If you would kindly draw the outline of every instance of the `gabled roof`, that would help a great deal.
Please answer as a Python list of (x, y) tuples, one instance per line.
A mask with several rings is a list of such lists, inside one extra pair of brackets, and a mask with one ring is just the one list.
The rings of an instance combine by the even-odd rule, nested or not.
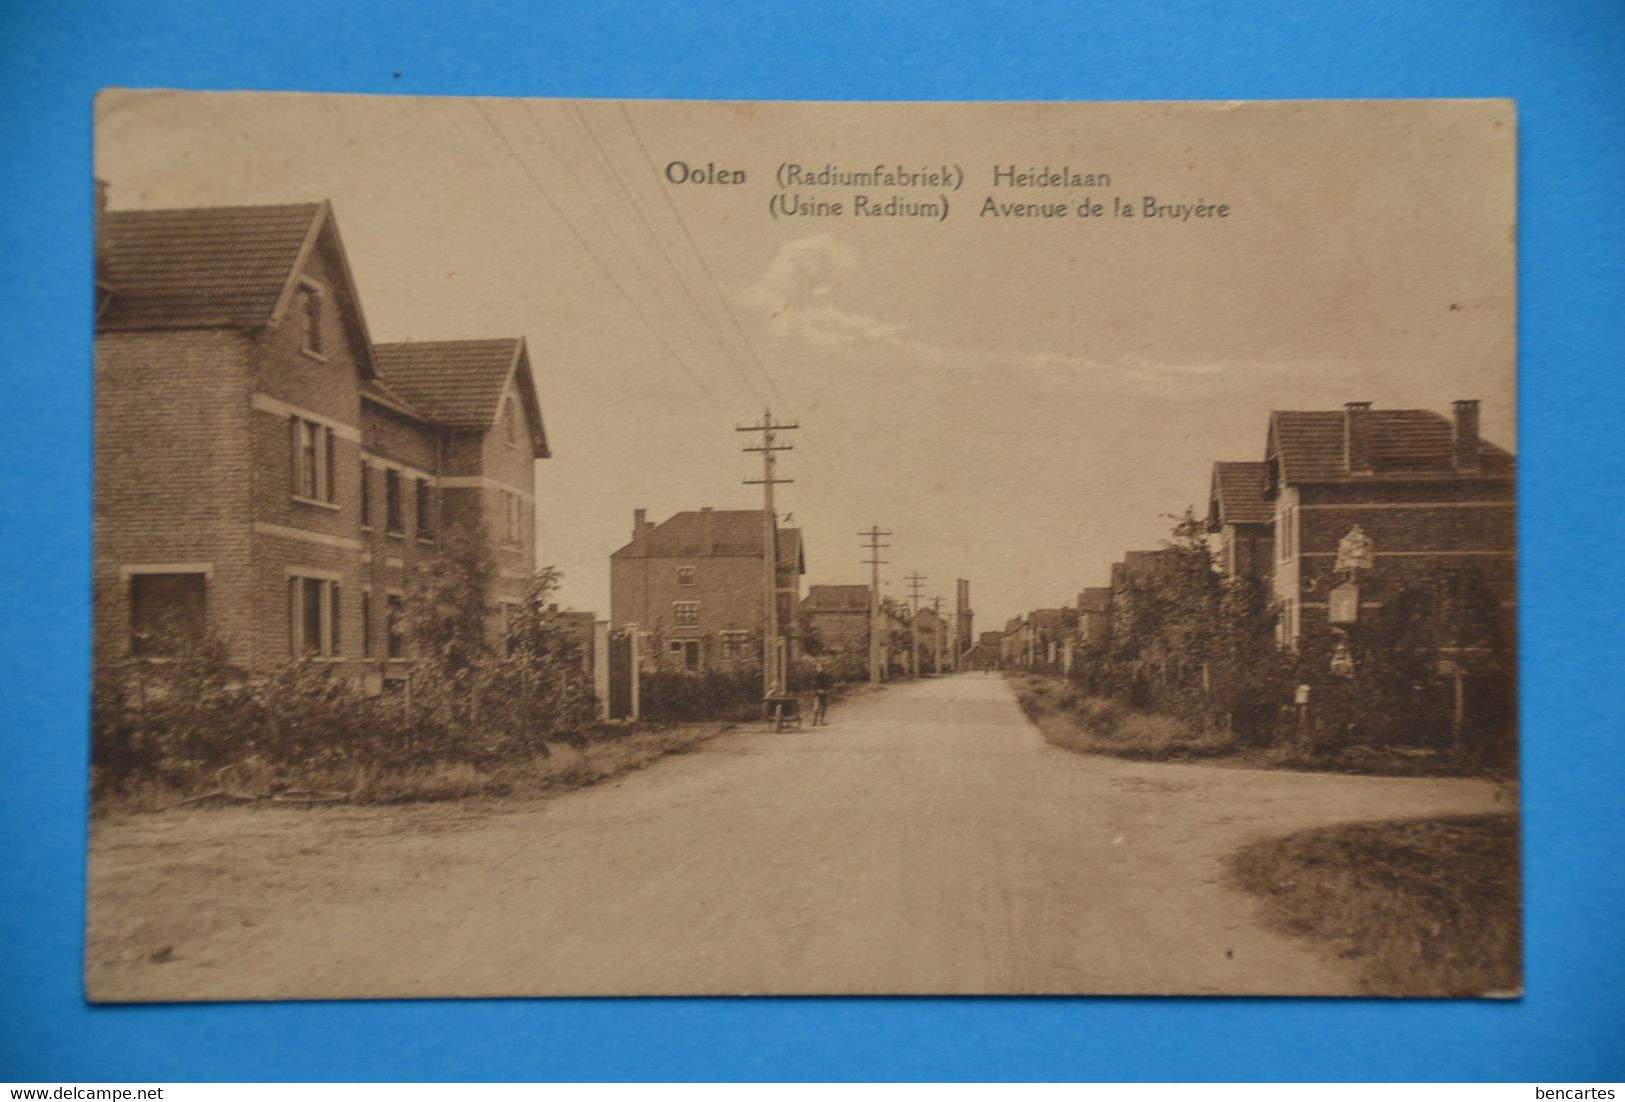
[(1216, 530), (1225, 524), (1249, 524), (1270, 523), (1274, 512), (1264, 495), (1266, 463), (1262, 461), (1244, 461), (1234, 462), (1220, 461), (1213, 465), (1210, 514), (1207, 521), (1210, 529)]
[(1150, 551), (1128, 551), (1121, 562), (1112, 564), (1112, 587), (1117, 588), (1134, 581), (1141, 581), (1153, 578), (1167, 568), (1170, 552), (1166, 549)]
[[(1453, 426), (1448, 419), (1428, 409), (1393, 410), (1369, 409), (1359, 415), (1366, 459), (1375, 473), (1449, 474), (1453, 472)], [(1280, 457), (1283, 483), (1335, 481), (1351, 477), (1345, 457), (1345, 413), (1341, 411), (1275, 411), (1271, 414), (1267, 454)], [(1514, 460), (1509, 452), (1487, 441), (1480, 441), (1480, 470), (1482, 474), (1510, 475)]]
[(379, 377), (375, 377), (364, 382), (361, 389), (362, 398), (415, 419), (426, 422), (431, 420)]
[(804, 550), (801, 530), (797, 528), (780, 528), (776, 530), (777, 540), (778, 560), (779, 564), (794, 564), (797, 574), (805, 574)]
[[(625, 557), (640, 553), (650, 557), (701, 557), (704, 553), (704, 533), (707, 516), (710, 522), (712, 555), (762, 557), (764, 513), (760, 510), (687, 510), (675, 514), (664, 522), (651, 526), (639, 541), (630, 542), (614, 552), (612, 557)], [(806, 572), (799, 528), (777, 528), (779, 562), (783, 564), (794, 564), (799, 573)]]
[(99, 330), (215, 328), (262, 329), (277, 320), (290, 302), (305, 260), (325, 235), (330, 239), (339, 274), (333, 291), (349, 309), (360, 332), (355, 334), (364, 378), (373, 374), (370, 339), (329, 203), (302, 204), (103, 212), (98, 221), (98, 285), (109, 295), (96, 320)]
[(865, 585), (814, 585), (809, 587), (807, 595), (800, 606), (807, 611), (867, 611), (869, 603), (869, 587)]
[(374, 350), (379, 370), (391, 388), (429, 418), (454, 430), (485, 432), (497, 427), (502, 398), (511, 381), (521, 397), (531, 431), (533, 452), (538, 459), (550, 456), (539, 401), (523, 337), (497, 339), (411, 342), (378, 344)]
[(1110, 611), (1112, 592), (1111, 587), (1091, 587), (1080, 591), (1078, 598), (1078, 610), (1083, 613), (1105, 613)]

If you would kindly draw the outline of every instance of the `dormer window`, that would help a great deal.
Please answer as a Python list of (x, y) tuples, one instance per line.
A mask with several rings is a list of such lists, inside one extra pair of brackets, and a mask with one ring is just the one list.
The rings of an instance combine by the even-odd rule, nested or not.
[(322, 317), (322, 295), (320, 289), (310, 284), (302, 284), (299, 290), (297, 308), (301, 329), (301, 348), (304, 353), (319, 357), (323, 354), (321, 329)]

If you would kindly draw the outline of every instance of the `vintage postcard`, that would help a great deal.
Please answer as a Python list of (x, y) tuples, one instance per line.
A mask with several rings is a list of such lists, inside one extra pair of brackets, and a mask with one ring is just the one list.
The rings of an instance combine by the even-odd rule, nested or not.
[(1509, 101), (1137, 103), (856, 103), (583, 101), (106, 91), (96, 102), (94, 676), (86, 989), (93, 1001), (584, 995), (1118, 994), (1512, 996), (1521, 992), (1515, 537), (1515, 110)]

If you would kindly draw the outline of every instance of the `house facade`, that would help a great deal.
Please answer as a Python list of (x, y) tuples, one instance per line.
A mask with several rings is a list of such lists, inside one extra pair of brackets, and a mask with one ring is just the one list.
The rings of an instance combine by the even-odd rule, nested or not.
[(823, 652), (832, 655), (859, 655), (866, 663), (870, 641), (870, 588), (865, 585), (812, 585), (799, 605), (799, 624), (815, 635)]
[[(282, 206), (107, 212), (99, 215), (95, 369), (94, 644), (97, 662), (164, 653), (207, 637), (220, 641), (234, 665), (262, 674), (298, 658), (328, 662), (374, 687), (404, 677), (412, 658), (403, 620), (408, 578), (435, 553), (439, 536), (456, 516), (475, 517), (468, 481), (501, 483), (533, 504), (532, 465), (549, 454), (523, 340), (508, 341), (509, 370), (496, 382), (451, 357), (440, 362), (447, 388), (494, 388), (513, 402), (518, 436), (510, 456), (495, 453), (500, 403), (453, 424), (417, 403), (430, 395), (407, 377), (387, 377), (381, 365), (390, 360), (371, 339), (331, 207), (324, 203)], [(533, 524), (522, 523), (500, 555), (505, 573), (517, 580), (535, 571)]]
[(796, 658), (795, 618), (805, 566), (799, 529), (781, 527), (761, 510), (716, 510), (708, 507), (679, 513), (658, 524), (648, 521), (645, 509), (635, 510), (631, 540), (611, 555), (611, 623), (617, 632), (636, 627), (649, 642), (648, 657), (661, 668), (690, 671), (760, 668), (764, 627), (764, 560), (769, 523), (774, 541), (780, 662), (786, 667)]
[(998, 631), (987, 631), (980, 633), (976, 641), (962, 658), (962, 669), (977, 671), (991, 671), (1001, 669), (1001, 651), (1005, 633)]
[(1358, 571), (1360, 609), (1374, 612), (1408, 588), (1448, 573), (1473, 575), (1494, 595), (1509, 629), (1516, 602), (1515, 462), (1510, 452), (1479, 438), (1479, 402), (1457, 401), (1450, 419), (1429, 410), (1375, 410), (1366, 402), (1348, 402), (1342, 411), (1277, 411), (1271, 415), (1266, 446), (1264, 498), (1271, 508), (1273, 592), (1280, 610), (1279, 642), (1292, 649), (1330, 634), (1329, 595), (1349, 575), (1338, 567), (1339, 547), (1357, 526), (1374, 549), (1369, 566)]
[(1216, 462), (1213, 466), (1206, 524), (1208, 532), (1214, 537), (1214, 559), (1221, 573), (1228, 578), (1245, 578), (1262, 581), (1272, 576), (1273, 510), (1265, 495), (1266, 463), (1261, 462)]
[(1098, 645), (1109, 639), (1112, 589), (1108, 587), (1091, 587), (1080, 591), (1077, 600), (1077, 639), (1080, 644)]

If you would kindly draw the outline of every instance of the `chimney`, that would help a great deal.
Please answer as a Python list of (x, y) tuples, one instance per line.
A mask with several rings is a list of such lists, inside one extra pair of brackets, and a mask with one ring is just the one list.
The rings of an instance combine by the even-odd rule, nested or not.
[(1344, 448), (1346, 471), (1351, 474), (1371, 474), (1372, 470), (1367, 450), (1365, 434), (1365, 415), (1370, 411), (1372, 403), (1368, 401), (1346, 402), (1344, 406)]
[(647, 526), (646, 521), (646, 509), (639, 508), (634, 510), (634, 524), (632, 532), (632, 541), (634, 545), (641, 546)]
[(706, 506), (701, 508), (701, 556), (711, 556), (714, 552), (714, 519), (712, 507)]
[(1453, 404), (1454, 417), (1453, 434), (1453, 467), (1459, 472), (1476, 472), (1480, 469), (1479, 400), (1455, 400)]

